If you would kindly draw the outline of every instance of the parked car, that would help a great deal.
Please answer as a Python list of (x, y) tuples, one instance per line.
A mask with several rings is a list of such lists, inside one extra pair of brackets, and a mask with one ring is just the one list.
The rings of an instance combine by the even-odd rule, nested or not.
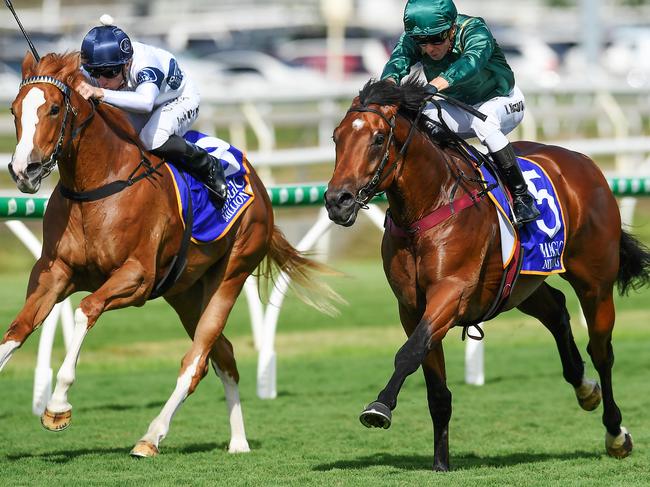
[(615, 30), (611, 35), (611, 44), (604, 49), (602, 56), (603, 67), (613, 75), (625, 79), (628, 85), (635, 88), (650, 86), (650, 26), (626, 26)]
[(183, 69), (190, 73), (199, 85), (201, 92), (205, 93), (209, 90), (221, 89), (234, 96), (259, 93), (288, 94), (323, 89), (328, 85), (321, 73), (310, 69), (293, 67), (267, 54), (255, 51), (240, 51), (219, 52), (204, 56), (200, 59), (184, 57), (179, 58), (179, 63)]

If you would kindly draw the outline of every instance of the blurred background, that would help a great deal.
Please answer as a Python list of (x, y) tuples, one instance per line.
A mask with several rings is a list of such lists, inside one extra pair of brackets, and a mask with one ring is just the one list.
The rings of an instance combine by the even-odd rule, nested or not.
[[(40, 54), (77, 50), (85, 33), (107, 12), (133, 39), (165, 47), (177, 55), (180, 66), (198, 82), (203, 97), (197, 129), (218, 136), (245, 151), (267, 185), (322, 183), (331, 177), (335, 154), (331, 136), (353, 99), (368, 79), (379, 76), (402, 29), (403, 0), (12, 0), (15, 8)], [(411, 418), (413, 438), (392, 427), (392, 441), (399, 435), (409, 444), (377, 455), (376, 435), (361, 437), (356, 414), (392, 371), (393, 353), (403, 341), (395, 300), (383, 276), (379, 248), (382, 205), (372, 220), (361, 216), (353, 228), (333, 227), (320, 238), (315, 252), (346, 275), (327, 280), (349, 303), (338, 318), (323, 317), (289, 296), (283, 309), (277, 335), (279, 397), (273, 406), (254, 401), (256, 357), (245, 299), (239, 299), (225, 332), (235, 344), (243, 379), (243, 397), (256, 453), (242, 469), (242, 461), (221, 462), (219, 471), (232, 470), (232, 484), (303, 484), (305, 461), (321, 486), (353, 477), (352, 485), (413, 482), (413, 469), (429, 467), (429, 453), (420, 449), (430, 441), (421, 374), (405, 384), (414, 392), (400, 396), (401, 418)], [(555, 143), (590, 155), (608, 176), (645, 177), (650, 189), (650, 0), (456, 0), (460, 12), (485, 18), (505, 53), (527, 98), (526, 117), (510, 138)], [(140, 430), (166, 399), (188, 341), (171, 309), (160, 299), (139, 308), (108, 312), (88, 336), (80, 364), (79, 398), (86, 408), (76, 421), (88, 428), (71, 428), (74, 446), (37, 432), (37, 421), (29, 417), (30, 387), (38, 337), (32, 338), (3, 371), (0, 415), (12, 428), (0, 469), (19, 477), (30, 468), (35, 480), (46, 470), (75, 485), (91, 471), (110, 479), (118, 475), (138, 475), (142, 466), (118, 463)], [(602, 446), (602, 429), (595, 414), (587, 424), (575, 407), (573, 393), (561, 381), (561, 371), (551, 336), (535, 320), (513, 310), (486, 326), (486, 381), (493, 386), (471, 391), (462, 382), (464, 346), (457, 328), (444, 344), (460, 427), (454, 430), (466, 469), (479, 468), (475, 483), (470, 471), (463, 483), (527, 485), (532, 471), (545, 480), (554, 461), (567, 471), (565, 484), (586, 476), (582, 461)], [(650, 443), (649, 427), (643, 417), (648, 365), (648, 290), (617, 304), (616, 355), (616, 390), (626, 417), (633, 417), (635, 441)], [(9, 107), (20, 84), (20, 64), (28, 48), (8, 8), (0, 5), (0, 196), (18, 194), (6, 170), (16, 143)], [(151, 463), (153, 470), (187, 472), (186, 453), (223, 448), (215, 444), (210, 427), (196, 426), (213, 400), (211, 387), (203, 387), (177, 417), (169, 443), (175, 464)], [(9, 324), (21, 307), (34, 257), (0, 220), (0, 321)], [(320, 207), (276, 207), (276, 222), (294, 245), (324, 216)], [(648, 455), (642, 451), (624, 462), (590, 462), (591, 477), (633, 480), (647, 471)], [(642, 197), (620, 199), (626, 221), (643, 243), (650, 244), (650, 200)], [(555, 275), (549, 282), (566, 292), (579, 348), (584, 351), (586, 339), (575, 294)], [(254, 477), (280, 466), (289, 470), (285, 477)], [(192, 470), (206, 472), (205, 484), (215, 484), (213, 464)], [(58, 180), (55, 172), (36, 196), (47, 196)], [(475, 434), (477, 425), (498, 426), (500, 434)], [(53, 368), (62, 360), (64, 348), (59, 339), (53, 354)], [(40, 239), (42, 222), (35, 219), (24, 223)], [(396, 476), (396, 469), (376, 470), (376, 462), (397, 465), (404, 477)], [(102, 425), (120, 424), (112, 437)], [(504, 465), (515, 471), (516, 477), (503, 476)], [(539, 431), (549, 432), (547, 444), (541, 444)], [(304, 431), (310, 438), (296, 437), (293, 431)], [(381, 480), (363, 476), (383, 472)], [(558, 410), (565, 421), (557, 428)], [(476, 445), (490, 454), (481, 458)], [(319, 405), (317, 422), (312, 405)]]
[[(379, 76), (402, 29), (403, 0), (218, 0), (159, 1), (14, 0), (14, 6), (40, 53), (78, 49), (84, 33), (97, 24), (102, 13), (109, 13), (133, 39), (165, 47), (177, 55), (182, 68), (198, 82), (202, 95), (201, 114), (196, 129), (219, 136), (245, 151), (268, 185), (326, 181), (331, 174), (334, 155), (331, 134), (355, 95), (369, 78)], [(593, 156), (607, 174), (640, 175), (650, 171), (650, 0), (546, 0), (494, 1), (457, 0), (459, 12), (485, 17), (506, 55), (527, 98), (527, 112), (523, 123), (509, 138), (555, 142)], [(20, 81), (20, 64), (27, 46), (7, 7), (0, 10), (0, 191), (16, 191), (5, 171), (15, 144), (13, 122), (8, 109)], [(285, 230), (295, 240), (313, 221), (313, 213), (303, 209), (281, 211), (278, 218), (287, 220)], [(332, 253), (351, 252), (349, 242), (367, 233), (363, 222), (355, 230), (332, 230), (338, 236), (330, 244)], [(56, 183), (55, 175), (46, 182), (45, 193)], [(365, 253), (370, 248), (376, 258), (377, 246), (363, 247)]]

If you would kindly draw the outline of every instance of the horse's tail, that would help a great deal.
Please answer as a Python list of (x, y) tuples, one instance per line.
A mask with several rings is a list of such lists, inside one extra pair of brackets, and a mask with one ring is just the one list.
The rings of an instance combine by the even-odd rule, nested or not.
[(650, 283), (650, 250), (629, 233), (622, 230), (620, 244), (620, 264), (617, 279), (618, 290), (621, 295), (627, 295), (630, 289), (637, 290)]
[[(314, 273), (333, 275), (340, 274), (325, 265), (317, 262), (306, 257), (289, 243), (278, 228), (274, 225), (269, 251), (257, 270), (257, 276), (264, 279), (258, 279), (261, 289), (267, 288), (269, 280), (275, 283), (276, 279), (289, 279), (288, 285), (302, 301), (320, 311), (329, 315), (336, 315), (338, 311), (336, 304), (346, 301), (328, 285), (321, 281), (316, 281), (313, 277)], [(282, 273), (279, 278), (277, 276), (278, 272)]]

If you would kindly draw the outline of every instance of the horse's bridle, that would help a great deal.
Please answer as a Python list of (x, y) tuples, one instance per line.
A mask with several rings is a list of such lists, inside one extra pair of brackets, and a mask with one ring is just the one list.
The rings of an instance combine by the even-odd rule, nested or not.
[(420, 117), (426, 105), (424, 102), (420, 107), (414, 120), (411, 124), (408, 135), (397, 156), (387, 172), (383, 174), (385, 168), (388, 162), (391, 144), (396, 143), (394, 137), (394, 133), (396, 126), (397, 111), (390, 119), (380, 111), (366, 106), (350, 108), (347, 113), (354, 112), (368, 112), (373, 113), (379, 116), (387, 123), (390, 128), (388, 139), (383, 157), (370, 181), (360, 189), (355, 197), (355, 202), (359, 204), (362, 208), (367, 208), (367, 203), (375, 194), (377, 187), (384, 182), (390, 173), (395, 170), (399, 161), (403, 159), (411, 140)]
[[(140, 180), (148, 177), (157, 172), (157, 170), (164, 162), (154, 167), (145, 155), (140, 146), (138, 146), (142, 157), (140, 163), (126, 180), (117, 180), (93, 190), (81, 192), (76, 192), (59, 184), (60, 193), (66, 198), (76, 201), (95, 201), (119, 192)], [(71, 94), (70, 88), (60, 80), (50, 76), (40, 75), (24, 79), (19, 86), (19, 90), (28, 85), (45, 83), (53, 85), (60, 90), (63, 95), (65, 104), (65, 111), (56, 147), (47, 161), (40, 163), (44, 169), (40, 179), (44, 179), (50, 174), (58, 162), (58, 159), (63, 148), (68, 117), (71, 112), (75, 117), (78, 113), (77, 108), (73, 106), (70, 100)], [(81, 131), (91, 120), (94, 116), (96, 111), (96, 102), (88, 100), (92, 109), (90, 115), (78, 126), (71, 130), (70, 145)], [(146, 170), (137, 176), (135, 175), (143, 165)], [(10, 165), (10, 173), (15, 182), (16, 178)]]
[[(49, 84), (54, 86), (60, 90), (63, 95), (65, 106), (65, 110), (61, 126), (57, 143), (54, 150), (48, 159), (41, 164), (43, 168), (41, 179), (46, 178), (53, 170), (57, 163), (62, 150), (64, 141), (68, 116), (71, 112), (75, 117), (78, 113), (77, 109), (70, 103), (70, 88), (61, 81), (53, 77), (42, 75), (40, 76), (35, 76), (24, 79), (19, 86), (19, 90), (28, 85), (39, 84)], [(90, 121), (94, 115), (95, 111), (95, 105), (91, 102), (92, 110), (91, 115), (85, 120), (75, 129), (71, 133), (70, 144), (74, 140), (79, 133)], [(15, 175), (10, 167), (10, 173), (15, 181)]]

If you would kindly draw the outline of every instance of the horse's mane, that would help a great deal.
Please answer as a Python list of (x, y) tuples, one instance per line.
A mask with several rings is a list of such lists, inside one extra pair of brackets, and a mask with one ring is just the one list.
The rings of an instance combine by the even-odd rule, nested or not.
[(393, 105), (398, 106), (401, 111), (410, 114), (415, 114), (424, 100), (428, 96), (425, 83), (413, 75), (412, 77), (407, 78), (400, 86), (386, 79), (378, 81), (370, 79), (359, 93), (359, 102), (364, 107), (370, 104), (387, 105)]
[[(366, 107), (371, 104), (397, 106), (400, 113), (413, 122), (421, 105), (429, 95), (426, 89), (426, 83), (421, 80), (416, 76), (411, 76), (399, 85), (396, 84), (386, 79), (377, 81), (370, 79), (359, 93), (359, 103), (362, 107)], [(444, 144), (447, 140), (445, 135), (441, 133), (436, 137), (432, 137), (431, 131), (424, 126), (423, 116), (418, 123), (418, 128), (438, 144)]]
[[(40, 62), (36, 63), (31, 54), (27, 54), (23, 62), (23, 78), (41, 75), (51, 76), (63, 82), (74, 90), (83, 81), (87, 81), (80, 69), (80, 51), (62, 53), (50, 53), (41, 58)], [(136, 145), (143, 150), (138, 133), (134, 129), (125, 112), (107, 104), (98, 104), (97, 112), (118, 137)]]

